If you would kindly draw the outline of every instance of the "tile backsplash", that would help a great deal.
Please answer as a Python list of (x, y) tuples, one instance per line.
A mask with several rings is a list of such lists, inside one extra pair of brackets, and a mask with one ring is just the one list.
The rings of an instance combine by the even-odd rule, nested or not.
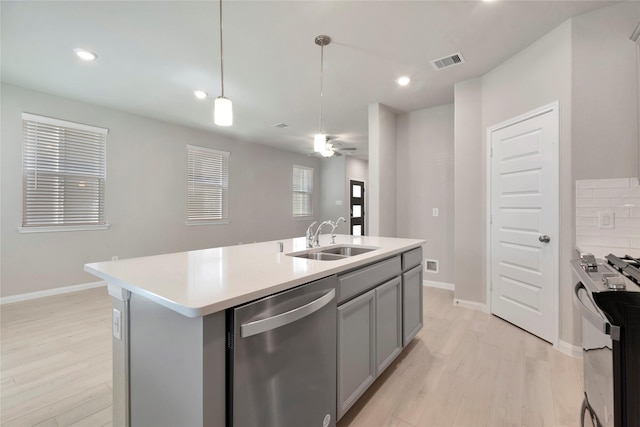
[(624, 178), (620, 179), (576, 180), (576, 246), (591, 246), (621, 248), (640, 248), (640, 186), (637, 178)]

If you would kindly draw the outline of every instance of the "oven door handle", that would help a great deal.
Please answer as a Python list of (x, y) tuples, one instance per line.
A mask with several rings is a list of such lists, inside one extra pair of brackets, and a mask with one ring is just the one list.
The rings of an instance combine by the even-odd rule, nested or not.
[[(597, 307), (590, 295), (589, 292), (582, 283), (578, 283), (575, 287), (573, 296), (574, 304), (579, 308), (584, 318), (602, 333), (610, 336), (612, 340), (619, 341), (620, 337), (620, 330), (619, 326), (613, 325), (607, 320), (605, 316)], [(596, 313), (585, 304), (580, 297), (579, 292), (584, 289), (584, 294), (589, 300), (591, 304), (598, 312)]]

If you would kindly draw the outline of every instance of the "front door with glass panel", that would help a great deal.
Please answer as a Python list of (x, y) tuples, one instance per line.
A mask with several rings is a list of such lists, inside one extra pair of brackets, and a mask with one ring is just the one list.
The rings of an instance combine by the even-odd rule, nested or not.
[(365, 235), (365, 213), (364, 209), (365, 203), (365, 195), (364, 182), (362, 181), (350, 180), (350, 235), (359, 236)]

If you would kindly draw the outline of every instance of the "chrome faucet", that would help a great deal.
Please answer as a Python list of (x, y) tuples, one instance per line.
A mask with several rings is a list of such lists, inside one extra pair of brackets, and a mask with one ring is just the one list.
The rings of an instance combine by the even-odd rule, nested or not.
[(331, 236), (331, 244), (335, 244), (335, 237), (336, 237), (334, 233), (336, 228), (337, 228), (341, 220), (346, 223), (346, 221), (344, 217), (340, 217), (334, 222), (336, 223), (329, 221), (329, 223), (332, 227)]
[(318, 221), (314, 221), (307, 229), (306, 234), (306, 239), (308, 249), (313, 247), (313, 239), (312, 228), (317, 222)]
[(319, 235), (320, 231), (324, 225), (332, 225), (331, 221), (324, 221), (317, 228), (313, 238), (312, 245), (317, 246), (319, 246)]

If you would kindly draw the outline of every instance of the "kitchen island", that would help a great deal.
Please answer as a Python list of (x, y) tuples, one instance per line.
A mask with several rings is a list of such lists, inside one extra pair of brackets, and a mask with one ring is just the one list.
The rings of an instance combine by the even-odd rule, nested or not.
[[(227, 340), (226, 312), (231, 308), (333, 275), (343, 276), (345, 285), (352, 283), (364, 292), (374, 292), (359, 284), (360, 276), (371, 275), (371, 266), (386, 263), (385, 272), (393, 266), (393, 274), (399, 278), (405, 263), (420, 273), (412, 282), (421, 284), (421, 249), (424, 240), (338, 235), (335, 245), (329, 243), (330, 235), (320, 237), (321, 250), (351, 244), (372, 250), (364, 253), (339, 259), (319, 260), (290, 256), (306, 250), (306, 238), (282, 239), (282, 253), (275, 241), (89, 264), (85, 265), (85, 270), (107, 281), (113, 301), (114, 425), (153, 425), (224, 426), (227, 397), (225, 381)], [(357, 292), (345, 291), (342, 297), (337, 289), (338, 298), (356, 308)], [(376, 377), (375, 372), (349, 399), (345, 411)], [(421, 299), (419, 327), (407, 325), (403, 341), (411, 339), (421, 325)], [(416, 293), (407, 292), (407, 297), (416, 300)], [(379, 369), (386, 367), (391, 359), (387, 358)], [(407, 319), (418, 318), (407, 311)], [(366, 275), (355, 274), (364, 270)]]

